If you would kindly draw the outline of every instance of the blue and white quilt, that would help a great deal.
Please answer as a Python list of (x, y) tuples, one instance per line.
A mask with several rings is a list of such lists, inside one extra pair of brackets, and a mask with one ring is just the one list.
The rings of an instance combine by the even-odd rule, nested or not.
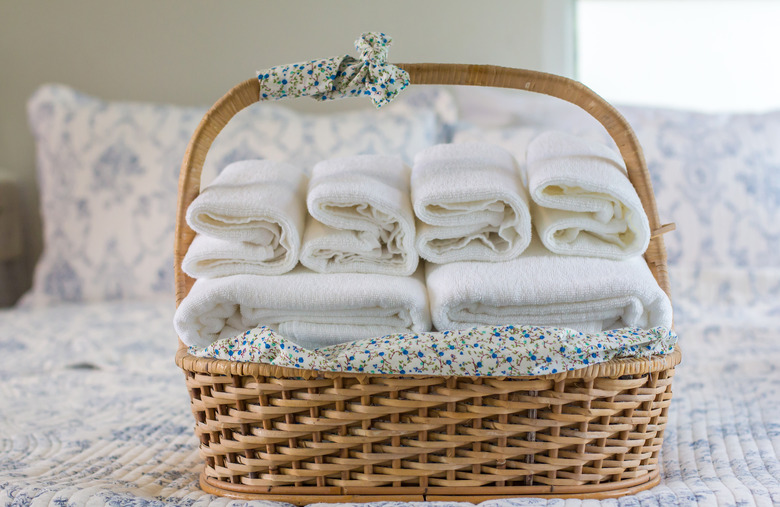
[[(201, 467), (183, 375), (173, 362), (177, 342), (171, 326), (172, 301), (126, 302), (65, 305), (42, 309), (19, 309), (0, 312), (0, 505), (238, 506), (263, 505), (270, 502), (241, 502), (204, 494), (197, 485)], [(484, 502), (483, 507), (506, 505), (545, 505), (556, 506), (779, 505), (780, 497), (780, 274), (762, 270), (760, 276), (748, 271), (672, 270), (677, 318), (676, 326), (684, 356), (674, 381), (674, 395), (662, 452), (662, 484), (638, 495), (603, 501), (522, 499)]]

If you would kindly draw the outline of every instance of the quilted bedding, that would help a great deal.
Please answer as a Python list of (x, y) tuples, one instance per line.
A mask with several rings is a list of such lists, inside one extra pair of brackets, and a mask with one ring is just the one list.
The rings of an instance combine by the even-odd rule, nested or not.
[[(176, 342), (171, 323), (173, 303), (167, 301), (99, 303), (1, 311), (0, 316), (0, 505), (106, 505), (141, 506), (172, 505), (244, 505), (240, 502), (204, 494), (197, 486), (201, 464), (182, 373), (173, 363)], [(634, 496), (602, 501), (522, 499), (484, 502), (483, 507), (503, 505), (778, 505), (780, 496), (780, 276), (764, 271), (758, 275), (749, 271), (717, 272), (672, 270), (678, 331), (684, 359), (678, 369), (662, 456), (662, 485)]]

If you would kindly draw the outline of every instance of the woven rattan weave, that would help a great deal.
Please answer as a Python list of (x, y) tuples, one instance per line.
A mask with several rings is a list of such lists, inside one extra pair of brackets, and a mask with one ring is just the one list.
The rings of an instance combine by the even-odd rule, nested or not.
[[(193, 357), (180, 341), (176, 362), (184, 370), (205, 468), (200, 483), (207, 492), (244, 499), (269, 499), (297, 503), (390, 500), (462, 500), (474, 502), (497, 497), (539, 496), (607, 498), (636, 492), (659, 483), (659, 455), (670, 402), (674, 366), (680, 362), (680, 351), (651, 359), (624, 359), (545, 377), (427, 377), (330, 373)], [(478, 65), (428, 64), (400, 64), (410, 75), (412, 84), (474, 85), (521, 89), (551, 95), (581, 106), (605, 127), (618, 146), (655, 234), (644, 257), (660, 286), (669, 294), (665, 247), (661, 234), (671, 228), (660, 224), (647, 168), (638, 141), (625, 119), (614, 108), (582, 84), (563, 77), (525, 70)], [(180, 173), (175, 252), (177, 304), (185, 297), (194, 282), (181, 271), (181, 262), (194, 235), (184, 219), (187, 208), (198, 194), (203, 163), (214, 138), (237, 112), (259, 100), (258, 81), (251, 79), (233, 88), (209, 110), (192, 136)]]

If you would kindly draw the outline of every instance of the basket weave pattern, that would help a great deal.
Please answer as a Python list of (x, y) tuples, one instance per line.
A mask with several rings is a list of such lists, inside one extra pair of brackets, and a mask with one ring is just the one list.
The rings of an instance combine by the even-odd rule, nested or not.
[(439, 377), (419, 378), (396, 378), (379, 376), (327, 378), (304, 380), (286, 378), (188, 374), (187, 384), (193, 394), (192, 408), (197, 422), (196, 429), (206, 461), (206, 475), (220, 483), (268, 487), (297, 485), (297, 494), (334, 486), (349, 489), (386, 486), (409, 489), (427, 488), (432, 495), (439, 488), (492, 486), (501, 489), (516, 486), (577, 486), (646, 478), (656, 470), (671, 393), (672, 368), (647, 374), (625, 375), (619, 378), (513, 379)]
[[(670, 403), (674, 368), (681, 360), (680, 351), (648, 359), (620, 359), (574, 371), (539, 377), (438, 377), (331, 373), (193, 357), (180, 341), (175, 362), (184, 370), (205, 468), (200, 485), (208, 492), (244, 499), (269, 499), (301, 504), (322, 501), (421, 500), (481, 500), (498, 497), (537, 496), (604, 498), (636, 492), (658, 484), (660, 451)], [(670, 294), (662, 232), (669, 228), (660, 224), (651, 185), (641, 148), (628, 123), (614, 108), (582, 84), (562, 77), (525, 70), (476, 65), (402, 64), (414, 84), (459, 84), (523, 89), (551, 95), (579, 105), (600, 122), (616, 142), (655, 234), (644, 257), (660, 286)], [(177, 304), (186, 296), (194, 281), (181, 272), (181, 262), (195, 235), (184, 219), (187, 208), (198, 194), (203, 163), (213, 140), (236, 113), (258, 101), (258, 80), (249, 80), (233, 88), (212, 107), (193, 134), (180, 173), (175, 254)]]

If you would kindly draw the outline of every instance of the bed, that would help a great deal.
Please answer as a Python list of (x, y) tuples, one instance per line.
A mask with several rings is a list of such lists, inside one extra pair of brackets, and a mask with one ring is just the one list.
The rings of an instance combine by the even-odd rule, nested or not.
[[(36, 143), (46, 249), (36, 269), (34, 286), (17, 308), (0, 311), (0, 503), (14, 505), (239, 505), (243, 503), (207, 495), (197, 487), (201, 462), (181, 370), (172, 363), (177, 342), (172, 327), (172, 232), (178, 162), (203, 109), (100, 101), (62, 86), (45, 86), (27, 104)], [(662, 219), (677, 222), (678, 231), (667, 236), (677, 331), (684, 356), (674, 382), (674, 396), (662, 452), (662, 484), (650, 490), (616, 500), (494, 500), (482, 505), (777, 505), (780, 498), (780, 253), (780, 113), (719, 115), (623, 107), (645, 149)], [(252, 108), (232, 122), (210, 153), (205, 174), (234, 160), (252, 157), (298, 158), (301, 164), (339, 154), (390, 151), (407, 156), (434, 142), (484, 140), (505, 146), (521, 158), (528, 140), (544, 129), (560, 129), (605, 140), (605, 134), (581, 112), (565, 104), (529, 96), (490, 91), (424, 89), (389, 111), (378, 128), (373, 111), (307, 116), (275, 106)]]

